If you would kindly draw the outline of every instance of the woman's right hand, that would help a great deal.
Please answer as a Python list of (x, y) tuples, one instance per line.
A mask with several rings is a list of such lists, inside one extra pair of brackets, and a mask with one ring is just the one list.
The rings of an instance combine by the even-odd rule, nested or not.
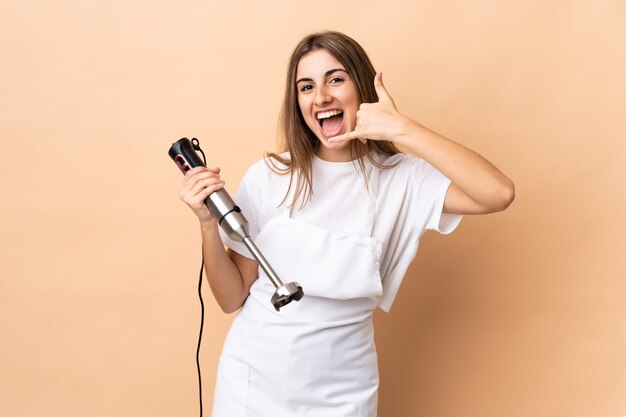
[(214, 222), (216, 221), (208, 209), (204, 201), (210, 194), (224, 187), (224, 181), (219, 177), (220, 168), (207, 168), (202, 166), (198, 166), (190, 170), (185, 174), (179, 196), (193, 211), (199, 219), (202, 224)]

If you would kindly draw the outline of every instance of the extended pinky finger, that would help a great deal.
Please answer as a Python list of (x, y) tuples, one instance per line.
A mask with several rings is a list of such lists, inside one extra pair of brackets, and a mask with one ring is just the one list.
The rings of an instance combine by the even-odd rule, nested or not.
[(356, 131), (352, 131), (344, 134), (333, 137), (328, 139), (328, 142), (333, 143), (341, 143), (358, 138), (360, 136), (359, 135)]

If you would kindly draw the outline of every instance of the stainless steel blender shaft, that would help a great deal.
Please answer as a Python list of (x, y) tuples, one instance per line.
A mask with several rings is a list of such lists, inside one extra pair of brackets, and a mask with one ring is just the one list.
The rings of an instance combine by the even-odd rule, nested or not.
[(244, 237), (243, 242), (257, 261), (267, 276), (276, 288), (283, 286), (283, 282), (278, 276), (255, 244), (250, 237)]
[(220, 225), (231, 239), (238, 241), (243, 242), (254, 258), (258, 261), (260, 266), (275, 287), (276, 290), (271, 299), (271, 301), (277, 311), (283, 306), (294, 300), (297, 301), (301, 299), (303, 295), (303, 289), (295, 282), (284, 284), (273, 269), (249, 235), (248, 228), (248, 223), (238, 206), (236, 206), (226, 191), (222, 189), (211, 194), (205, 201), (209, 209), (214, 216), (219, 219)]

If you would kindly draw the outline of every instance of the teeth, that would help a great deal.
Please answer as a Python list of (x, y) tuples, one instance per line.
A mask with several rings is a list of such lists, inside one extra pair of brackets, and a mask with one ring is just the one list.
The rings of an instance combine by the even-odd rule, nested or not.
[(342, 111), (338, 110), (332, 110), (330, 111), (317, 113), (317, 118), (319, 119), (323, 119), (331, 117), (342, 113)]

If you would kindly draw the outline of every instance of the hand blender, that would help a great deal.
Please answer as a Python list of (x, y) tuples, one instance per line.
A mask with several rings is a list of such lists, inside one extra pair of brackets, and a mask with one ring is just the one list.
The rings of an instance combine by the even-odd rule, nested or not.
[[(250, 237), (248, 229), (248, 222), (239, 208), (233, 201), (225, 189), (221, 189), (212, 193), (205, 199), (205, 203), (213, 216), (217, 219), (219, 224), (230, 238), (239, 242), (243, 242), (253, 256), (257, 261), (276, 289), (270, 301), (277, 311), (294, 300), (299, 301), (304, 294), (301, 286), (294, 282), (284, 284), (272, 268), (256, 245)], [(183, 138), (173, 143), (168, 153), (184, 175), (192, 168), (205, 165), (200, 159), (194, 149), (200, 150), (199, 141), (194, 137), (191, 142), (188, 138)]]

